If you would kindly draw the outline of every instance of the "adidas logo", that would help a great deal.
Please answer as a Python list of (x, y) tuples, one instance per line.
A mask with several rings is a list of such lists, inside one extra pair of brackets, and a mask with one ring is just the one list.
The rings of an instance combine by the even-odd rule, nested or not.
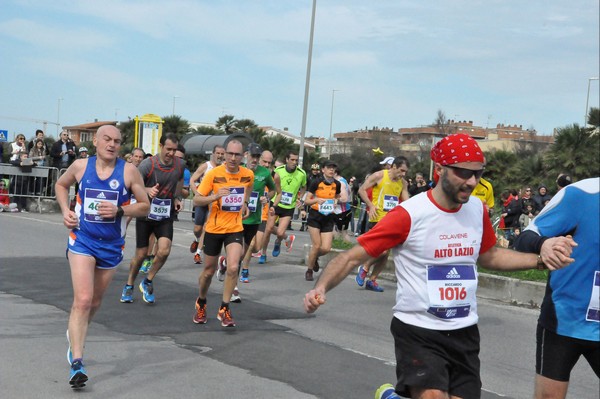
[(233, 187), (230, 191), (231, 194), (236, 194), (239, 192), (234, 188)]
[(446, 278), (451, 279), (460, 279), (461, 277), (459, 273), (457, 271), (455, 267), (453, 267), (448, 273), (446, 276)]
[(99, 199), (106, 199), (106, 197), (103, 192), (99, 192), (101, 193), (96, 197)]

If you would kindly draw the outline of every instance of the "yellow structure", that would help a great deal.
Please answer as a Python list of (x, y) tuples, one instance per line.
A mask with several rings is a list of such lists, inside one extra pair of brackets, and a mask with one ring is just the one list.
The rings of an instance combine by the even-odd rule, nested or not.
[(135, 125), (134, 146), (142, 148), (146, 154), (150, 153), (154, 155), (158, 153), (159, 149), (159, 141), (162, 134), (162, 129), (164, 121), (158, 115), (152, 114), (146, 114), (141, 117), (135, 116)]

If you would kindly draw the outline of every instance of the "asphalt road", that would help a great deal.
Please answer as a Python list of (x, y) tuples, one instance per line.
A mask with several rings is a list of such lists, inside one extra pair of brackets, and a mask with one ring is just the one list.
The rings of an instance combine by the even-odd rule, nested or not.
[[(383, 383), (394, 381), (393, 343), (389, 331), (395, 284), (383, 281), (384, 294), (368, 292), (358, 287), (351, 276), (329, 294), (327, 304), (314, 315), (304, 314), (301, 297), (313, 284), (304, 281), (302, 245), (308, 241), (307, 233), (300, 233), (292, 253), (283, 252), (277, 260), (270, 256), (267, 265), (251, 264), (251, 283), (241, 285), (242, 304), (232, 304), (232, 313), (238, 325), (235, 329), (222, 329), (216, 318), (222, 284), (214, 280), (208, 298), (209, 321), (205, 326), (192, 323), (199, 267), (192, 262), (188, 248), (192, 237), (190, 219), (176, 222), (174, 245), (168, 262), (155, 280), (156, 305), (145, 304), (136, 288), (134, 304), (120, 304), (119, 299), (134, 246), (134, 224), (129, 227), (125, 259), (106, 295), (102, 306), (89, 330), (85, 359), (90, 379), (85, 395), (92, 398), (120, 398), (138, 396), (149, 398), (189, 397), (212, 398), (248, 397), (255, 398), (372, 398), (376, 388)], [(0, 214), (0, 298), (0, 398), (69, 398), (83, 392), (72, 392), (67, 383), (66, 342), (64, 336), (72, 295), (68, 264), (64, 256), (67, 233), (59, 214)], [(483, 398), (530, 398), (533, 390), (536, 310), (509, 306), (491, 301), (481, 300), (480, 316)], [(598, 398), (598, 380), (583, 359), (573, 372), (569, 398)]]

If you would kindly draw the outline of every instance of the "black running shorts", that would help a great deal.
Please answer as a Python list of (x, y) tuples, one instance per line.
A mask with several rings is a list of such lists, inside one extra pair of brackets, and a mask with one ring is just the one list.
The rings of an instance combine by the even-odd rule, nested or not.
[(145, 248), (149, 246), (149, 238), (153, 232), (157, 240), (164, 237), (172, 241), (173, 237), (173, 219), (169, 219), (161, 221), (149, 221), (143, 218), (138, 218), (136, 221), (136, 248)]
[(307, 222), (307, 226), (319, 229), (321, 233), (328, 233), (333, 231), (335, 224), (336, 219), (336, 215), (332, 213), (328, 215), (324, 215), (317, 211), (311, 208), (308, 215)]
[(590, 341), (559, 335), (543, 327), (538, 324), (536, 334), (536, 373), (550, 379), (564, 382), (568, 382), (570, 378), (570, 373), (580, 357), (584, 356), (597, 376), (600, 378), (600, 341)]
[(458, 397), (478, 399), (481, 395), (479, 348), (480, 339), (477, 325), (470, 326), (462, 329), (441, 331), (422, 328), (407, 324), (394, 317), (391, 324), (391, 331), (395, 341), (396, 369), (397, 380), (396, 391), (403, 396), (410, 397), (410, 387), (417, 387), (423, 389), (437, 389)]
[(217, 234), (205, 232), (204, 241), (204, 251), (205, 255), (210, 256), (218, 256), (221, 252), (223, 246), (227, 247), (230, 244), (234, 243), (238, 243), (242, 246), (243, 236), (243, 232), (230, 233), (222, 234)]

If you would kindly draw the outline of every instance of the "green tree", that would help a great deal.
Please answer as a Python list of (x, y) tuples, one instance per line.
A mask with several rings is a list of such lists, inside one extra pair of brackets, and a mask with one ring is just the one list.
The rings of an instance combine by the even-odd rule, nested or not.
[(162, 118), (164, 122), (163, 124), (162, 131), (164, 133), (171, 132), (176, 134), (179, 139), (180, 139), (191, 130), (190, 125), (188, 121), (177, 115), (169, 115), (171, 116), (166, 116)]
[(555, 141), (545, 155), (544, 161), (552, 176), (565, 172), (570, 174), (576, 180), (592, 177), (597, 177), (599, 174), (600, 158), (599, 152), (600, 146), (600, 135), (593, 130), (581, 127), (577, 124), (572, 124), (558, 129), (555, 137)]
[(596, 129), (600, 128), (600, 108), (598, 108), (592, 107), (589, 112), (587, 121), (589, 125)]
[(237, 129), (247, 133), (250, 129), (259, 127), (256, 124), (253, 120), (249, 119), (242, 119), (238, 120), (234, 120), (234, 125)]
[(218, 118), (216, 123), (216, 127), (224, 131), (226, 135), (230, 135), (232, 133), (236, 130), (236, 126), (235, 125), (236, 121), (233, 115), (225, 115), (223, 116)]
[(272, 152), (275, 160), (279, 160), (284, 161), (286, 155), (288, 151), (293, 150), (299, 150), (297, 143), (296, 145), (293, 140), (286, 137), (281, 136), (277, 135), (272, 136), (267, 136), (263, 137), (259, 143), (261, 147), (268, 150)]
[(192, 129), (192, 131), (191, 132), (196, 134), (203, 135), (224, 135), (225, 133), (223, 130), (208, 126), (199, 126), (199, 127)]

